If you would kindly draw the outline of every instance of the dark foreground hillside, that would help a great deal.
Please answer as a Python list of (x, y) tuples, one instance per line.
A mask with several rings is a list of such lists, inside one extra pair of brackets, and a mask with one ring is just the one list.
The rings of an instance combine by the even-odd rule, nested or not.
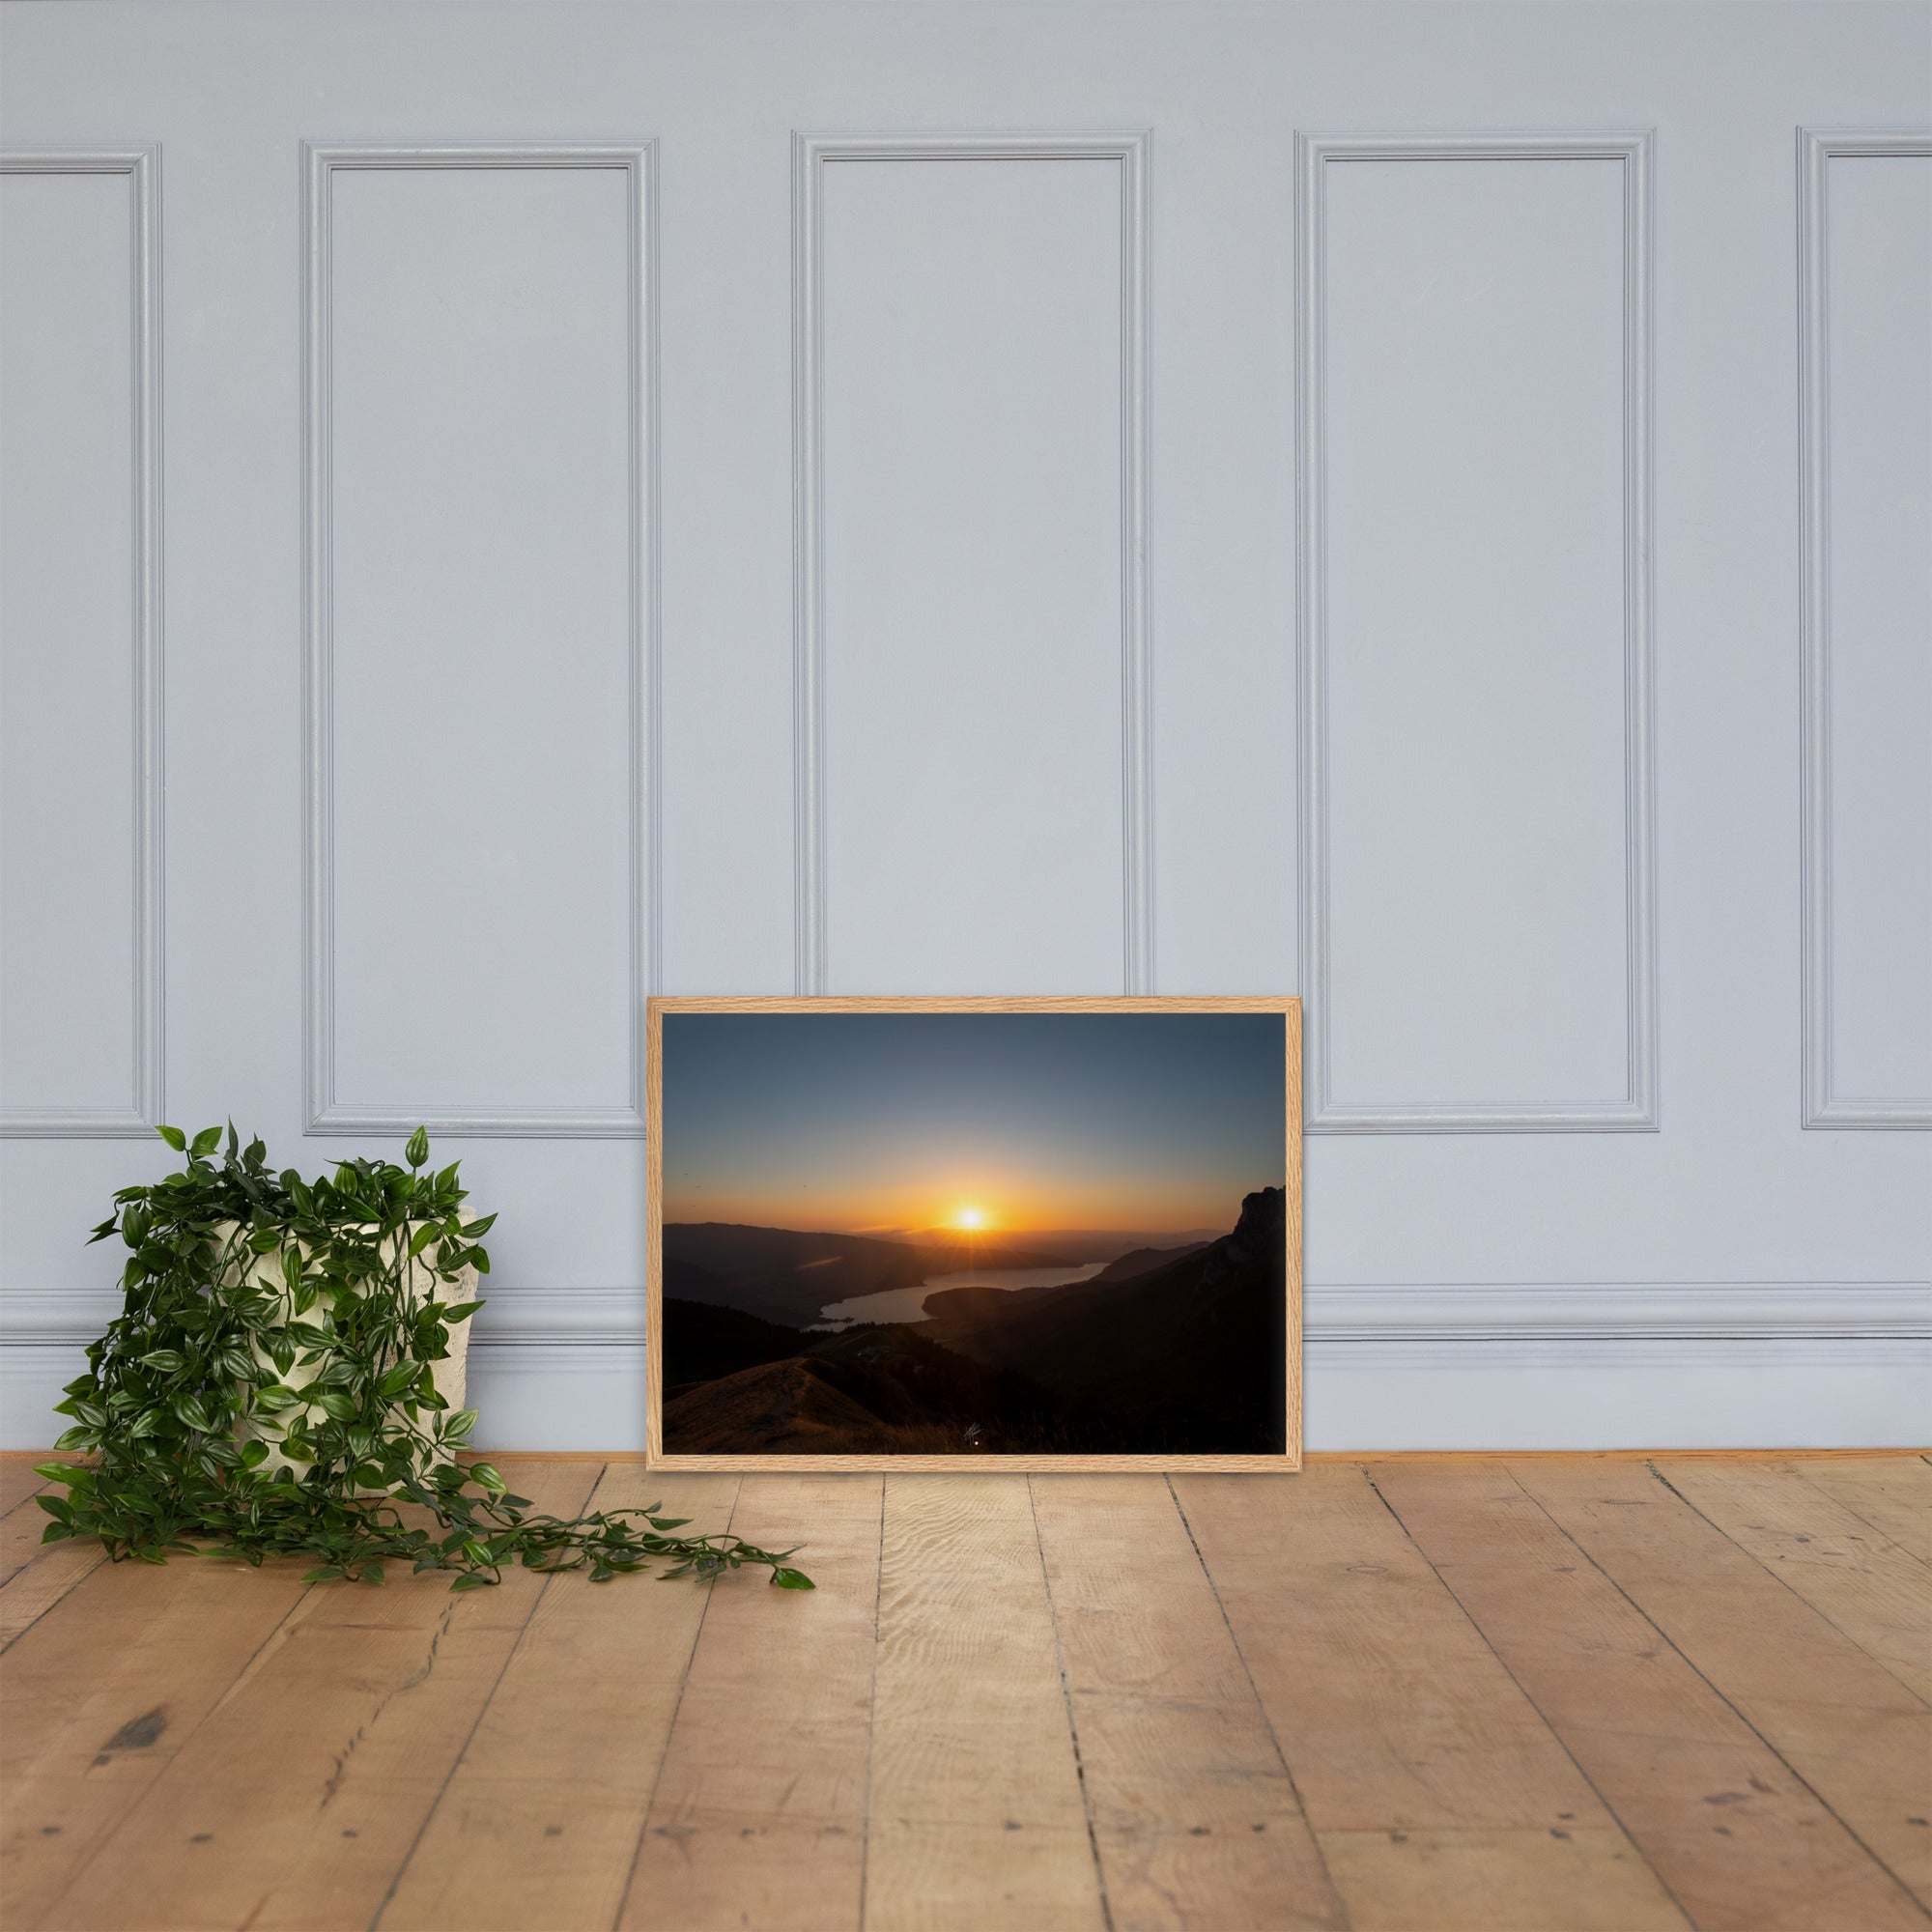
[(1248, 1195), (1234, 1232), (1129, 1278), (1017, 1291), (969, 1287), (933, 1293), (923, 1324), (864, 1325), (834, 1334), (806, 1333), (718, 1304), (683, 1299), (668, 1280), (664, 1307), (664, 1446), (669, 1453), (1271, 1453), (1284, 1447), (1284, 1195), (1277, 1187)]

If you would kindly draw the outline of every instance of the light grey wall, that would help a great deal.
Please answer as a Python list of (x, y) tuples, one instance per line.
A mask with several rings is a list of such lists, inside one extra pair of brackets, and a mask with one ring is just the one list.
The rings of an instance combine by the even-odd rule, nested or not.
[(297, 1165), (393, 1147), (421, 1119), (500, 1219), (475, 1369), (494, 1441), (617, 1446), (641, 1438), (639, 1001), (673, 991), (1304, 991), (1309, 998), (1308, 1424), (1315, 1447), (1920, 1441), (1932, 1305), (1932, 11), (1921, 5), (1231, 6), (12, 5), (0, 14), (0, 1318), (8, 1442), (45, 1440), (44, 1403), (111, 1302), (112, 1260), (79, 1245), (115, 1186), (166, 1166), (141, 1122), (235, 1120)]

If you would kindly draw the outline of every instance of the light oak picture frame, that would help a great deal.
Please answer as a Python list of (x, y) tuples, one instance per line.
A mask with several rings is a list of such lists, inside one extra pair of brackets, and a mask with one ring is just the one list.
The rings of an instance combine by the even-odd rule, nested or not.
[[(648, 1170), (646, 1227), (646, 1465), (653, 1468), (748, 1473), (982, 1470), (1049, 1472), (1160, 1471), (1269, 1473), (1297, 1472), (1302, 1463), (1302, 1005), (1296, 996), (1260, 996), (1094, 997), (1052, 996), (859, 997), (654, 996), (646, 1004), (646, 1147)], [(1268, 1453), (923, 1453), (807, 1454), (760, 1450), (684, 1452), (665, 1448), (664, 1254), (666, 1134), (663, 1023), (671, 1015), (694, 1014), (1262, 1014), (1282, 1016), (1283, 1191), (1284, 1195), (1282, 1450)]]

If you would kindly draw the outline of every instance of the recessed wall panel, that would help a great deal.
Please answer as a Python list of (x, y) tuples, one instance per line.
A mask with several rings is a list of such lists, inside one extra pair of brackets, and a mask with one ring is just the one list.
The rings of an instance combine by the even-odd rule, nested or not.
[(1125, 843), (1122, 766), (1131, 628), (1126, 534), (1133, 387), (1126, 308), (1127, 167), (1120, 154), (820, 159), (817, 275), (824, 922), (829, 988), (842, 992), (1118, 990), (1122, 985)]
[(148, 578), (145, 521), (153, 515), (144, 414), (152, 403), (143, 160), (137, 156), (56, 157), (18, 154), (0, 157), (0, 1128), (54, 1135), (141, 1132), (158, 1072), (156, 860), (157, 692), (151, 682), (156, 611)]
[(1321, 1043), (1316, 1125), (1421, 1131), (1644, 1124), (1647, 856), (1639, 823), (1645, 756), (1636, 438), (1630, 155), (1421, 147), (1312, 158), (1320, 245), (1310, 293), (1319, 346), (1311, 492), (1311, 751), (1303, 787), (1314, 843), (1308, 873), (1309, 969)]
[(1932, 140), (1915, 153), (1833, 153), (1826, 161), (1823, 292), (1829, 321), (1823, 346), (1823, 591), (1824, 769), (1824, 889), (1829, 968), (1827, 1112), (1862, 1124), (1932, 1124)]
[(331, 165), (325, 180), (326, 309), (316, 317), (327, 385), (320, 404), (319, 643), (321, 944), (316, 1081), (324, 1125), (441, 1121), (446, 1131), (634, 1131), (641, 913), (641, 603), (636, 168), (549, 163), (537, 156), (484, 165)]

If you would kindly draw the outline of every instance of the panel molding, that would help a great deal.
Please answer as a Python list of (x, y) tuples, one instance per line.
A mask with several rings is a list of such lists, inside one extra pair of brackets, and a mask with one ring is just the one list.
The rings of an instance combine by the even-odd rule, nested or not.
[[(303, 320), (305, 835), (304, 853), (304, 1113), (308, 1134), (407, 1135), (418, 1125), (454, 1137), (641, 1138), (645, 1132), (643, 1006), (661, 979), (660, 632), (656, 141), (619, 144), (524, 142), (488, 145), (349, 146), (303, 142)], [(335, 1092), (332, 659), (332, 181), (339, 171), (522, 169), (621, 169), (628, 179), (630, 529), (629, 745), (630, 843), (630, 1098), (623, 1107), (452, 1109), (376, 1106), (342, 1100)]]
[(798, 995), (825, 994), (828, 984), (824, 786), (825, 657), (822, 393), (823, 349), (823, 199), (825, 168), (838, 162), (953, 160), (1112, 160), (1120, 163), (1122, 185), (1122, 992), (1141, 996), (1154, 991), (1152, 697), (1151, 638), (1149, 327), (1150, 323), (1150, 133), (1143, 131), (971, 133), (794, 133), (792, 139), (794, 502), (793, 544), (794, 727), (794, 979)]
[[(1861, 1344), (1887, 1350), (1932, 1343), (1932, 1281), (1683, 1282), (1529, 1283), (1310, 1284), (1306, 1292), (1305, 1341), (1311, 1346), (1405, 1344), (1456, 1350), (1469, 1346), (1661, 1344), (1780, 1345), (1803, 1354)], [(598, 1358), (645, 1344), (644, 1286), (485, 1286), (486, 1308), (477, 1318), (471, 1347), (486, 1350), (581, 1350)], [(118, 1289), (12, 1292), (0, 1296), (0, 1345), (80, 1348), (122, 1312)]]
[[(1600, 132), (1296, 133), (1296, 368), (1297, 604), (1300, 838), (1298, 843), (1302, 992), (1307, 1016), (1307, 1132), (1379, 1133), (1655, 1131), (1659, 1126), (1655, 912), (1652, 428), (1654, 409), (1652, 344), (1652, 133), (1634, 130)], [(1325, 181), (1328, 166), (1355, 161), (1541, 160), (1615, 160), (1623, 169), (1624, 465), (1623, 661), (1627, 1089), (1620, 1100), (1520, 1103), (1344, 1100), (1334, 1094), (1330, 1033), (1329, 827), (1326, 685)]]
[[(1314, 1286), (1308, 1292), (1305, 1350), (1312, 1436), (1324, 1448), (1571, 1448), (1900, 1443), (1923, 1441), (1921, 1385), (1932, 1361), (1932, 1282)], [(632, 1452), (643, 1448), (644, 1289), (636, 1286), (492, 1288), (469, 1348), (469, 1387), (484, 1408), (480, 1436), (487, 1446)], [(83, 1350), (121, 1310), (115, 1289), (0, 1295), (0, 1447), (43, 1448), (57, 1432), (51, 1405), (84, 1365)], [(1631, 1371), (1640, 1372), (1645, 1399), (1633, 1408)]]
[(1798, 129), (1799, 342), (1801, 484), (1802, 838), (1801, 851), (1803, 1124), (1804, 1128), (1932, 1128), (1932, 1097), (1881, 1099), (1841, 1096), (1835, 1092), (1833, 1050), (1830, 566), (1829, 163), (1834, 156), (1932, 158), (1932, 128), (1830, 129)]
[(129, 1107), (0, 1109), (0, 1137), (145, 1139), (162, 1117), (164, 1065), (164, 787), (160, 241), (160, 146), (144, 144), (118, 148), (9, 147), (0, 150), (0, 174), (128, 176), (131, 205), (133, 560), (132, 659), (133, 668), (133, 1043)]

